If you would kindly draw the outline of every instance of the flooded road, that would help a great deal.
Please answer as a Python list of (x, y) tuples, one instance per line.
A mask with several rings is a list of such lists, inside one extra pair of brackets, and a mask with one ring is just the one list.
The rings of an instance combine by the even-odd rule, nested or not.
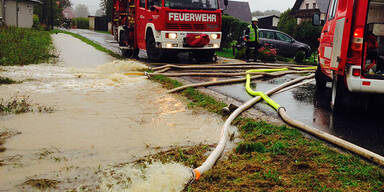
[(53, 35), (55, 45), (60, 54), (60, 60), (58, 64), (47, 64), (31, 65), (20, 67), (1, 67), (0, 75), (25, 82), (18, 84), (0, 86), (0, 96), (5, 99), (15, 96), (27, 96), (30, 104), (50, 107), (54, 109), (53, 113), (40, 113), (36, 112), (14, 115), (0, 116), (0, 129), (20, 132), (22, 133), (7, 140), (4, 146), (8, 149), (0, 155), (0, 159), (5, 160), (5, 165), (0, 167), (0, 191), (19, 191), (17, 186), (30, 178), (45, 178), (54, 179), (62, 182), (62, 189), (82, 184), (79, 180), (95, 170), (113, 163), (128, 162), (137, 158), (174, 145), (193, 145), (201, 143), (213, 144), (217, 142), (223, 122), (220, 116), (200, 110), (187, 109), (186, 101), (178, 96), (167, 94), (161, 85), (151, 82), (144, 77), (123, 75), (124, 72), (141, 70), (147, 67), (143, 64), (131, 61), (112, 61), (112, 58), (65, 34)]

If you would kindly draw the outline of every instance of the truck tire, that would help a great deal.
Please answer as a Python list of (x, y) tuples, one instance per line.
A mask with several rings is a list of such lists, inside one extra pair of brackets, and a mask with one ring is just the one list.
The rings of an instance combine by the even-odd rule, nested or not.
[(137, 58), (138, 56), (139, 50), (135, 48), (136, 49), (121, 49), (122, 55), (127, 58)]
[(146, 47), (148, 59), (152, 61), (157, 61), (161, 59), (163, 55), (163, 50), (159, 48), (156, 47), (156, 44), (155, 39), (153, 35), (152, 31), (148, 31), (146, 37)]
[(343, 76), (333, 75), (332, 85), (331, 100), (330, 104), (331, 108), (332, 111), (336, 112), (341, 110), (343, 97), (344, 97), (346, 90), (344, 83), (344, 78)]
[(319, 64), (315, 73), (316, 87), (316, 89), (320, 90), (324, 90), (326, 87), (326, 85), (328, 77), (324, 74), (323, 73), (321, 70), (321, 68)]
[(211, 63), (216, 61), (215, 55), (215, 51), (213, 50), (202, 50), (195, 52), (193, 55), (198, 62), (207, 62)]

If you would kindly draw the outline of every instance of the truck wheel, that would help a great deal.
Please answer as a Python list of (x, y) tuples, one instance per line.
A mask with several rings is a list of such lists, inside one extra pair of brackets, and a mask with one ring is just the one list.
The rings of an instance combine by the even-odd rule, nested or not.
[(333, 78), (332, 85), (331, 100), (330, 104), (331, 106), (331, 110), (335, 112), (340, 110), (342, 103), (343, 96), (345, 95), (344, 93), (346, 90), (344, 85), (343, 76), (334, 75)]
[(215, 62), (217, 58), (215, 60), (215, 51), (213, 50), (201, 50), (203, 51), (195, 52), (194, 57), (200, 62), (211, 62), (209, 63)]
[(146, 45), (147, 55), (149, 60), (154, 60), (152, 61), (160, 60), (162, 57), (163, 53), (162, 49), (156, 47), (156, 44), (155, 39), (152, 32), (150, 30), (148, 33), (147, 31), (146, 41)]
[(139, 50), (138, 52), (138, 49), (121, 49), (122, 54), (124, 57), (131, 58), (137, 58)]
[(326, 76), (321, 70), (321, 68), (319, 64), (315, 73), (316, 87), (319, 90), (324, 90), (326, 86), (327, 81), (327, 77)]

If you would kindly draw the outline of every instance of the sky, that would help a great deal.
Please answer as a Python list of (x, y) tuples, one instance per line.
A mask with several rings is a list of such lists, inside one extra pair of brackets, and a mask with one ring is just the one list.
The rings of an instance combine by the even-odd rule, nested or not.
[[(251, 9), (252, 12), (258, 10), (262, 11), (274, 9), (282, 12), (289, 8), (292, 8), (296, 0), (234, 0), (237, 1), (248, 1), (250, 5)], [(99, 6), (100, 0), (71, 0), (72, 4), (73, 2), (73, 7), (75, 8), (77, 4), (85, 4), (89, 9), (91, 15), (95, 15), (96, 10), (100, 8)]]

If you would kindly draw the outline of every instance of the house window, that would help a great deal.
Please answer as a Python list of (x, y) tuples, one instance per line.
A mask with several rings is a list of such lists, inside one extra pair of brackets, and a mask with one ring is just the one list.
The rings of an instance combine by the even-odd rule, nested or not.
[(316, 3), (313, 3), (313, 9), (316, 9)]
[(306, 3), (306, 9), (309, 9), (309, 3)]

